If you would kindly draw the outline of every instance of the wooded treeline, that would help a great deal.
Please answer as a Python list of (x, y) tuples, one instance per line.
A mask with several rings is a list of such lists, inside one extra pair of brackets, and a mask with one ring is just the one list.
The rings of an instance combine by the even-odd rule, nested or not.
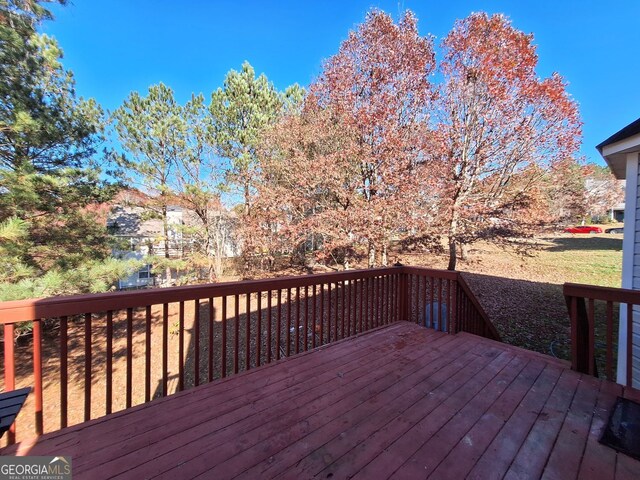
[[(162, 220), (164, 249), (154, 261), (157, 270), (170, 279), (168, 206), (180, 206), (194, 213), (198, 224), (185, 227), (193, 247), (181, 263), (204, 274), (202, 280), (214, 280), (221, 275), (221, 220), (231, 211), (245, 267), (271, 268), (279, 256), (300, 263), (319, 262), (345, 269), (364, 261), (369, 267), (389, 264), (391, 246), (419, 243), (449, 249), (451, 270), (462, 247), (478, 240), (507, 241), (535, 234), (550, 226), (599, 214), (611, 206), (609, 194), (619, 195), (609, 174), (580, 162), (577, 156), (582, 131), (578, 108), (559, 73), (542, 79), (536, 71), (538, 60), (532, 36), (516, 30), (506, 16), (475, 13), (457, 22), (440, 44), (418, 32), (416, 17), (408, 11), (397, 22), (384, 12), (373, 10), (324, 64), (321, 74), (306, 89), (295, 84), (279, 92), (264, 74), (257, 75), (248, 62), (228, 73), (222, 86), (209, 95), (195, 94), (182, 105), (162, 82), (141, 93), (133, 91), (117, 110), (106, 114), (95, 101), (76, 97), (72, 72), (63, 67), (58, 43), (37, 31), (41, 21), (51, 18), (44, 1), (2, 0), (0, 4), (0, 235), (2, 299), (106, 289), (116, 279), (140, 266), (112, 258), (117, 245), (105, 228), (111, 199), (120, 188), (133, 188), (145, 193), (144, 207), (148, 215)], [(597, 200), (585, 187), (588, 176), (613, 185), (600, 189)]]

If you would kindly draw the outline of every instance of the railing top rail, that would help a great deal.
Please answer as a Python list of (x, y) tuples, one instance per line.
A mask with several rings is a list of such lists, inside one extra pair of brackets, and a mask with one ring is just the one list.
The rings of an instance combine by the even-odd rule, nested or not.
[(590, 298), (598, 300), (635, 304), (640, 305), (640, 291), (627, 289), (606, 287), (582, 284), (569, 283), (565, 283), (563, 287), (563, 295), (570, 296)]
[[(299, 276), (289, 276), (255, 280), (251, 280), (134, 291), (121, 291), (93, 294), (87, 294), (0, 302), (0, 324), (11, 323), (46, 318), (77, 315), (92, 312), (112, 311), (198, 299), (226, 296), (317, 285), (401, 273), (407, 273), (451, 280), (461, 279), (458, 272), (420, 267), (399, 266), (371, 269), (364, 269)], [(492, 326), (480, 305), (475, 302), (476, 306), (485, 320)], [(471, 290), (464, 284), (464, 288), (469, 295)]]
[(403, 273), (425, 276), (434, 276), (434, 277), (452, 280), (456, 280), (458, 278), (459, 272), (455, 271), (446, 270), (432, 269), (420, 267), (408, 266), (403, 266)]
[(42, 318), (75, 315), (90, 312), (101, 312), (111, 310), (118, 310), (198, 299), (308, 286), (400, 273), (400, 268), (388, 268), (357, 270), (300, 276), (290, 276), (256, 280), (238, 281), (134, 291), (120, 291), (95, 294), (89, 294), (0, 302), (0, 324)]
[(455, 278), (456, 273), (442, 270), (408, 267), (385, 267), (387, 268), (366, 269), (299, 276), (280, 277), (256, 280), (227, 282), (221, 283), (124, 292), (120, 291), (96, 294), (89, 294), (0, 302), (0, 324), (54, 317), (77, 315), (89, 312), (100, 312), (117, 310), (206, 298), (211, 298), (264, 291), (310, 286), (350, 280), (362, 279), (405, 272), (409, 269), (413, 273), (422, 273), (444, 278)]

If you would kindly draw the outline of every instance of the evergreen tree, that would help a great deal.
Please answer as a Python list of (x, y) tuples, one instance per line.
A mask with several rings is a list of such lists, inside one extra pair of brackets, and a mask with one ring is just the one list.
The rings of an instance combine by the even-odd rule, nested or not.
[[(227, 177), (228, 183), (238, 186), (243, 199), (245, 216), (249, 211), (257, 161), (257, 152), (261, 136), (265, 129), (276, 121), (283, 108), (283, 98), (263, 73), (256, 78), (254, 69), (248, 62), (244, 62), (241, 71), (231, 70), (226, 76), (223, 87), (213, 92), (209, 109), (212, 117), (211, 132), (216, 143), (219, 155), (229, 160), (230, 164)], [(299, 101), (299, 92), (291, 91), (289, 96), (293, 102)]]
[[(161, 83), (150, 87), (147, 96), (143, 97), (137, 92), (132, 92), (122, 105), (113, 114), (112, 118), (121, 146), (129, 155), (119, 156), (117, 160), (131, 184), (140, 186), (148, 194), (150, 199), (144, 206), (148, 212), (162, 219), (163, 226), (162, 239), (164, 250), (163, 255), (167, 261), (170, 257), (170, 230), (168, 216), (168, 206), (176, 201), (176, 192), (175, 187), (176, 171), (182, 158), (188, 155), (187, 135), (188, 129), (183, 107), (176, 102), (172, 89)], [(171, 279), (171, 270), (170, 263), (164, 262), (167, 282)]]
[[(61, 65), (62, 52), (54, 39), (36, 32), (41, 21), (51, 18), (51, 13), (38, 1), (0, 0), (0, 222), (4, 235), (9, 235), (11, 242), (3, 241), (1, 253), (5, 259), (0, 265), (0, 282), (13, 282), (40, 276), (45, 272), (62, 272), (76, 268), (84, 262), (102, 260), (110, 254), (109, 241), (104, 224), (97, 221), (98, 206), (113, 194), (113, 189), (101, 181), (99, 168), (94, 159), (103, 136), (102, 111), (94, 100), (85, 100), (76, 96), (73, 74)], [(57, 293), (60, 286), (53, 285), (42, 293)], [(22, 296), (18, 291), (13, 296)]]

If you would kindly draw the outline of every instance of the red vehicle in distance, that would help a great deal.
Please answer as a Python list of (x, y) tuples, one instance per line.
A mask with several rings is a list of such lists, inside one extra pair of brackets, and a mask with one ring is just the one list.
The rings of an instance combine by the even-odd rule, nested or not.
[(566, 228), (564, 232), (575, 234), (584, 234), (599, 233), (603, 233), (602, 228), (594, 226), (588, 225), (582, 226), (577, 226)]

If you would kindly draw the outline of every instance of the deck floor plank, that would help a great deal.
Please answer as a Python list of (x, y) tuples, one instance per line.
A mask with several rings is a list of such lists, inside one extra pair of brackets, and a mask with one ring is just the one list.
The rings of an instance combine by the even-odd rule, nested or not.
[(596, 478), (600, 480), (606, 480), (615, 478), (615, 468), (617, 452), (607, 446), (600, 444), (598, 440), (600, 435), (608, 422), (609, 414), (615, 403), (616, 399), (622, 392), (622, 386), (607, 382), (601, 382), (600, 389), (585, 451), (577, 478)]
[(1, 454), (69, 455), (73, 458), (74, 478), (294, 478), (502, 478), (511, 479), (536, 478), (640, 478), (640, 462), (597, 443), (617, 394), (638, 399), (638, 391), (569, 371), (565, 362), (467, 334), (451, 335), (422, 328), (408, 322), (398, 322), (354, 337), (121, 412), (40, 437), (37, 441), (2, 449)]
[[(478, 410), (471, 414), (472, 418), (479, 418), (478, 422), (471, 422), (464, 437), (466, 442), (477, 451), (478, 449), (482, 452), (494, 437), (496, 431), (509, 417), (528, 390), (544, 369), (545, 364), (536, 360), (529, 360), (525, 367), (518, 374), (495, 399), (489, 406), (485, 413)], [(442, 451), (432, 460), (431, 454), (425, 450), (421, 455), (417, 452), (418, 460), (404, 465), (408, 467), (414, 467), (409, 472), (416, 472), (420, 462), (426, 466), (424, 474), (430, 474), (447, 452)], [(394, 474), (394, 478), (402, 478), (404, 472), (400, 470)], [(470, 402), (466, 409), (473, 410), (473, 404)], [(454, 442), (448, 446), (448, 451), (455, 446)]]
[(505, 479), (513, 480), (518, 479), (532, 479), (540, 477), (562, 425), (578, 384), (579, 377), (568, 370), (564, 370), (553, 391), (533, 425), (506, 474)]
[[(164, 458), (158, 458), (149, 464), (152, 470), (137, 470), (133, 473), (147, 476), (153, 471), (157, 471), (165, 464), (168, 468), (161, 473), (169, 478), (195, 477), (203, 473), (221, 478), (229, 478), (239, 474), (252, 462), (265, 459), (285, 446), (298, 440), (315, 429), (330, 421), (332, 417), (356, 407), (372, 397), (397, 383), (400, 378), (417, 370), (420, 365), (419, 360), (426, 361), (431, 359), (420, 355), (420, 349), (415, 349), (411, 353), (400, 358), (386, 357), (355, 372), (340, 372), (331, 388), (321, 386), (308, 395), (293, 398), (286, 406), (286, 410), (268, 409), (264, 411), (264, 417), (256, 419), (255, 429), (241, 428), (242, 435), (231, 432), (223, 438), (217, 437), (214, 442), (205, 437), (196, 442), (184, 444)], [(188, 462), (177, 467), (173, 460), (177, 456), (184, 459)], [(212, 470), (211, 463), (216, 465)]]
[[(85, 462), (77, 462), (77, 467), (89, 462), (95, 467), (114, 458), (120, 450), (126, 454), (148, 446), (147, 436), (156, 435), (170, 436), (175, 432), (182, 433), (206, 420), (218, 419), (218, 426), (222, 429), (256, 410), (255, 404), (265, 397), (276, 395), (283, 400), (288, 395), (295, 396), (323, 382), (332, 382), (337, 370), (367, 366), (390, 351), (394, 347), (387, 345), (377, 349), (382, 330), (357, 338), (360, 349), (354, 349), (345, 342), (338, 342), (329, 357), (306, 358), (308, 354), (291, 357), (278, 364), (267, 365), (262, 375), (255, 369), (230, 378), (148, 403), (127, 411), (116, 413), (109, 422), (99, 419), (70, 428), (58, 446), (70, 448), (77, 444), (74, 450), (81, 456), (86, 452), (91, 452), (97, 447), (114, 447), (101, 454), (84, 457)], [(157, 410), (160, 403), (171, 403), (171, 412), (164, 415), (145, 415), (141, 412), (150, 408)], [(127, 439), (127, 445), (121, 445), (116, 434), (124, 428), (128, 428), (132, 433)], [(214, 410), (205, 400), (213, 394), (216, 398)], [(183, 422), (173, 422), (172, 418), (181, 418)], [(389, 334), (397, 328), (390, 325)], [(66, 437), (73, 438), (73, 445), (68, 441)], [(238, 381), (242, 376), (244, 381)]]
[[(425, 391), (423, 397), (400, 415), (389, 420), (384, 427), (378, 430), (372, 435), (354, 444), (350, 451), (321, 471), (317, 476), (325, 478), (330, 475), (337, 478), (346, 477), (350, 471), (359, 471), (358, 475), (365, 477), (369, 474), (380, 477), (383, 472), (368, 467), (380, 457), (387, 454), (389, 447), (393, 445), (397, 448), (408, 443), (408, 448), (414, 447), (415, 439), (404, 436), (409, 432), (413, 435), (427, 436), (453, 415), (480, 390), (489, 379), (480, 375), (479, 363), (473, 362), (461, 369), (453, 375), (448, 375), (441, 387), (434, 391)], [(508, 366), (508, 371), (514, 370), (516, 375), (524, 366), (524, 361), (519, 359)], [(390, 453), (396, 453), (394, 448)]]
[[(361, 385), (365, 385), (374, 378), (379, 369), (402, 362), (401, 353), (404, 349), (420, 351), (412, 348), (421, 341), (415, 336), (397, 336), (396, 343), (390, 342), (385, 344), (369, 343), (355, 350), (362, 356), (356, 361), (337, 364), (316, 377), (311, 376), (304, 382), (276, 392), (272, 395), (264, 395), (254, 402), (246, 402), (229, 413), (222, 422), (213, 410), (213, 417), (209, 414), (193, 415), (191, 420), (176, 424), (177, 433), (155, 443), (143, 451), (148, 460), (127, 471), (127, 476), (148, 477), (160, 474), (175, 467), (175, 458), (196, 459), (187, 466), (180, 464), (184, 468), (197, 469), (196, 465), (203, 462), (209, 465), (225, 459), (225, 455), (237, 444), (245, 448), (251, 445), (245, 435), (238, 441), (239, 431), (247, 434), (259, 428), (267, 439), (271, 436), (269, 428), (274, 418), (278, 429), (287, 429), (304, 419), (299, 417), (310, 408), (319, 409), (330, 407), (337, 396), (348, 396)], [(131, 452), (128, 444), (122, 446), (122, 455), (101, 466), (110, 469), (124, 470), (135, 458), (138, 452)], [(340, 344), (340, 350), (352, 349), (352, 345)], [(203, 454), (214, 449), (213, 458)], [(91, 468), (97, 469), (94, 463)], [(188, 422), (188, 428), (183, 427)]]
[[(517, 407), (495, 436), (483, 453), (483, 446), (473, 442), (472, 435), (473, 429), (459, 441), (457, 445), (448, 452), (446, 459), (437, 468), (433, 475), (452, 478), (461, 478), (467, 475), (471, 478), (502, 478), (534, 423), (556, 384), (562, 372), (561, 368), (548, 364), (545, 369), (536, 380)], [(482, 423), (488, 417), (484, 416), (478, 423), (478, 428), (482, 429)], [(498, 428), (500, 424), (495, 424), (494, 431)]]
[(589, 433), (598, 395), (601, 381), (591, 377), (580, 375), (579, 383), (572, 402), (561, 429), (548, 462), (541, 477), (546, 480), (564, 480), (572, 478), (576, 478), (584, 452)]
[[(415, 363), (411, 372), (402, 382), (395, 382), (382, 392), (365, 398), (356, 406), (342, 412), (329, 412), (325, 411), (315, 415), (320, 417), (323, 423), (320, 427), (310, 431), (304, 438), (292, 438), (287, 432), (279, 432), (278, 437), (285, 437), (282, 444), (266, 445), (243, 453), (247, 455), (268, 455), (268, 463), (256, 465), (252, 468), (242, 472), (243, 478), (267, 478), (287, 471), (295, 465), (298, 470), (303, 467), (302, 459), (310, 454), (313, 458), (312, 465), (316, 465), (315, 458), (319, 453), (309, 451), (309, 445), (314, 445), (328, 438), (348, 438), (351, 432), (357, 432), (358, 438), (362, 433), (363, 421), (369, 427), (380, 415), (384, 408), (395, 404), (413, 388), (433, 381), (432, 375), (439, 370), (448, 371), (464, 358), (457, 357), (453, 342), (445, 345), (452, 350), (448, 352), (434, 352), (421, 358)], [(321, 454), (327, 459), (327, 452)], [(462, 342), (469, 346), (469, 342)], [(308, 420), (314, 421), (315, 417)]]
[[(351, 428), (338, 429), (340, 433), (331, 438), (319, 448), (309, 452), (299, 452), (290, 459), (288, 465), (271, 466), (259, 473), (270, 478), (276, 473), (284, 473), (283, 466), (290, 466), (288, 476), (301, 478), (317, 474), (320, 467), (325, 464), (329, 466), (340, 459), (352, 450), (354, 446), (359, 444), (358, 439), (368, 438), (387, 425), (393, 425), (400, 417), (417, 404), (425, 409), (425, 404), (418, 403), (427, 396), (433, 397), (434, 405), (446, 399), (443, 386), (460, 368), (464, 367), (465, 357), (459, 350), (452, 350), (450, 354), (458, 356), (457, 360), (443, 368), (430, 378), (429, 382), (423, 382), (413, 386), (405, 384), (399, 385), (401, 393), (390, 402), (384, 405), (373, 414), (352, 425), (344, 418), (336, 418), (337, 423)], [(500, 354), (491, 359), (489, 368), (482, 369), (477, 376), (468, 376), (469, 382), (474, 381), (481, 382), (483, 376), (488, 375), (491, 370), (495, 369), (499, 370), (513, 358), (507, 354)], [(245, 478), (251, 478), (251, 473), (258, 473), (249, 471)], [(299, 459), (294, 468), (293, 461)], [(347, 462), (354, 461), (350, 457)], [(350, 412), (351, 416), (356, 413)]]
[[(518, 372), (518, 367), (505, 369), (495, 376), (479, 391), (469, 390), (470, 400), (466, 405), (456, 405), (456, 412), (451, 418), (441, 417), (440, 422), (434, 422), (430, 419), (426, 420), (433, 426), (429, 429), (421, 431), (409, 432), (391, 447), (385, 451), (384, 455), (378, 458), (359, 473), (364, 478), (370, 473), (381, 468), (382, 462), (386, 461), (388, 466), (381, 470), (393, 472), (393, 478), (409, 478), (422, 477), (431, 473), (456, 443), (488, 408), (495, 404), (496, 399), (517, 380), (528, 366)], [(424, 434), (432, 431), (440, 423), (442, 423), (432, 436), (428, 437)], [(414, 442), (413, 454), (408, 442)], [(393, 461), (387, 455), (394, 455)]]

